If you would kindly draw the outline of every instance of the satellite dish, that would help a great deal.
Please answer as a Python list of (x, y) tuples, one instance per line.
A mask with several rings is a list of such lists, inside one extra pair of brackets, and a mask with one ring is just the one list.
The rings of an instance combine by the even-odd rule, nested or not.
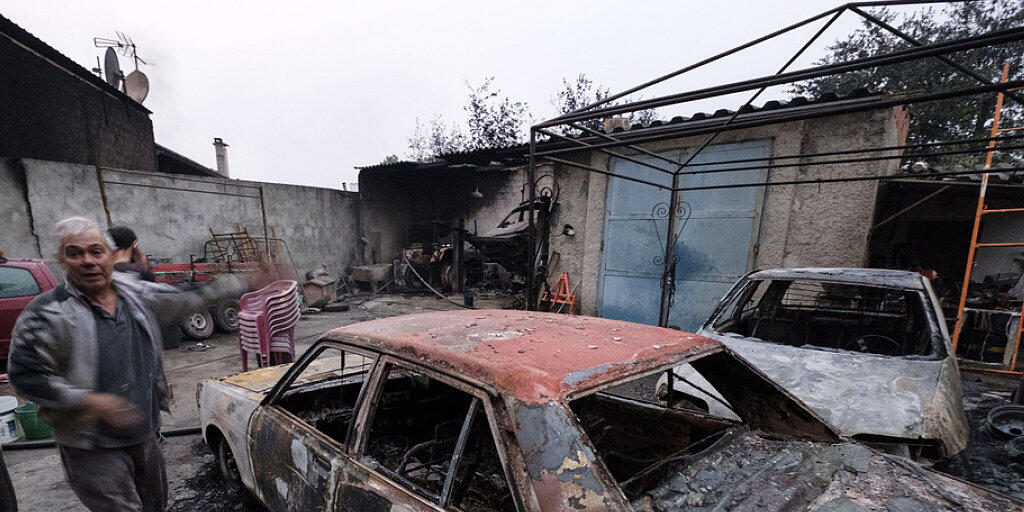
[(126, 94), (138, 103), (142, 103), (147, 97), (149, 90), (149, 81), (147, 76), (138, 69), (128, 74), (125, 80), (125, 90)]
[(107, 83), (116, 88), (118, 87), (122, 75), (117, 55), (112, 47), (108, 47), (105, 53), (104, 59), (105, 77)]

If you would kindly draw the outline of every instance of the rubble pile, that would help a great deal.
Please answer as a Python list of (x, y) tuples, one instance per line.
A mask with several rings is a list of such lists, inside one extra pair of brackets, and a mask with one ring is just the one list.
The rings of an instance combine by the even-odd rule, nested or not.
[(881, 453), (860, 445), (845, 443), (831, 445), (766, 439), (744, 430), (738, 430), (725, 436), (708, 449), (670, 465), (663, 481), (633, 503), (634, 509), (661, 512), (687, 510), (804, 510), (843, 511), (1008, 510), (1014, 506), (1012, 502), (960, 492), (962, 485), (950, 485), (946, 477), (929, 472), (902, 458)]

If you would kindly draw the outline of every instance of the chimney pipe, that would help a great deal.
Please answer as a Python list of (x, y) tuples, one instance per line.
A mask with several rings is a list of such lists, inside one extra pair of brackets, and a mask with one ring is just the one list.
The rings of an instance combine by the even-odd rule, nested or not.
[(217, 172), (226, 178), (230, 177), (229, 172), (227, 154), (227, 150), (228, 144), (224, 143), (221, 138), (214, 138), (213, 144), (215, 148), (216, 162)]

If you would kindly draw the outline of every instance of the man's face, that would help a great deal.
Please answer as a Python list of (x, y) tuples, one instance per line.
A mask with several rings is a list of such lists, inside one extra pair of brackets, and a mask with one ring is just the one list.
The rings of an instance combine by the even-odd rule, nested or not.
[(71, 235), (61, 238), (60, 260), (66, 272), (67, 280), (84, 293), (96, 293), (109, 286), (113, 265), (112, 253), (100, 232), (93, 231), (80, 234)]

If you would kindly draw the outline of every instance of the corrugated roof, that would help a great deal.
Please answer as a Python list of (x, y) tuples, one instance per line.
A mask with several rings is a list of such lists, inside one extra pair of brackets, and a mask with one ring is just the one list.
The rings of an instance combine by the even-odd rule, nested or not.
[(0, 14), (0, 34), (4, 35), (29, 50), (34, 52), (70, 73), (86, 81), (102, 90), (115, 96), (124, 101), (128, 104), (149, 114), (151, 111), (122, 92), (60, 52), (9, 19)]
[(158, 172), (173, 174), (192, 175), (216, 177), (222, 177), (219, 173), (185, 156), (159, 144), (154, 144), (158, 167)]
[[(400, 171), (448, 166), (452, 164), (495, 165), (523, 164), (528, 156), (529, 144), (523, 143), (499, 148), (493, 148), (455, 152), (439, 155), (435, 161), (427, 162), (402, 161), (388, 164), (379, 164), (355, 167), (361, 171)], [(829, 104), (879, 96), (881, 94), (865, 88), (859, 88), (843, 95), (829, 92), (814, 98), (797, 96), (784, 101), (769, 101), (759, 106), (751, 106), (741, 109), (738, 119), (757, 114)], [(636, 132), (683, 126), (731, 117), (736, 111), (725, 109), (720, 109), (712, 113), (698, 112), (688, 116), (676, 116), (668, 120), (657, 120), (646, 126), (635, 122), (628, 131), (618, 127), (610, 133)], [(538, 149), (547, 149), (553, 146), (567, 146), (568, 143), (557, 141), (545, 141), (538, 143)], [(574, 138), (588, 138), (582, 135)]]

